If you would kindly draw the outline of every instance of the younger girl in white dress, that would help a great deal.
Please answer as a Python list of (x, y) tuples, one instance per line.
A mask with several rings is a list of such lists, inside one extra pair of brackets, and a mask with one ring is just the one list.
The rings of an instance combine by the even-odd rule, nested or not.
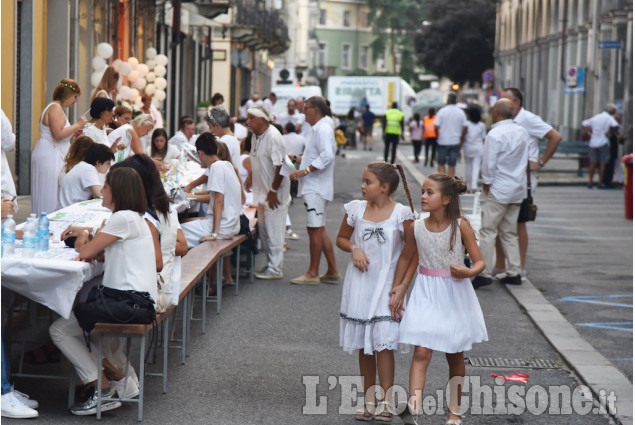
[[(359, 364), (366, 396), (364, 410), (357, 413), (356, 419), (368, 421), (373, 420), (391, 422), (393, 413), (392, 395), (389, 389), (394, 383), (394, 350), (408, 352), (406, 344), (398, 344), (398, 320), (391, 317), (389, 306), (389, 296), (397, 260), (404, 244), (404, 231), (410, 229), (415, 218), (412, 202), (402, 167), (384, 162), (373, 162), (364, 170), (361, 189), (364, 200), (352, 201), (345, 205), (346, 212), (337, 239), (337, 247), (353, 254), (345, 275), (340, 314), (340, 345), (349, 353), (359, 350)], [(400, 174), (410, 204), (409, 208), (390, 199), (399, 184)], [(376, 370), (379, 375), (379, 383), (386, 398), (375, 405), (375, 384)]]
[[(411, 412), (420, 414), (423, 388), (425, 384), (426, 370), (434, 350), (445, 352), (449, 367), (451, 389), (447, 425), (460, 425), (460, 389), (465, 373), (463, 351), (471, 349), (473, 343), (488, 341), (487, 333), (481, 309), (469, 278), (477, 275), (483, 270), (485, 265), (471, 226), (461, 215), (459, 194), (466, 192), (466, 186), (462, 179), (435, 172), (427, 177), (423, 185), (421, 200), (422, 210), (430, 213), (430, 217), (418, 219), (406, 232), (404, 248), (397, 264), (390, 302), (393, 318), (401, 318), (405, 308), (399, 331), (399, 343), (416, 345), (410, 370), (409, 405)], [(416, 255), (419, 260), (418, 274), (406, 309), (404, 306), (404, 297), (415, 271), (411, 264)], [(463, 263), (465, 249), (470, 256), (474, 267), (468, 269)]]

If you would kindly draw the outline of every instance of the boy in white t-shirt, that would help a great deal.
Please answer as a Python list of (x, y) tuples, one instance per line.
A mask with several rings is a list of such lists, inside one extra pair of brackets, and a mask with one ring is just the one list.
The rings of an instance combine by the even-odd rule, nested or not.
[(100, 144), (93, 144), (87, 151), (84, 159), (72, 168), (61, 180), (58, 199), (58, 208), (64, 208), (77, 202), (85, 201), (94, 198), (98, 198), (102, 196), (102, 186), (99, 174), (105, 174), (110, 167), (111, 163), (114, 159), (114, 154), (108, 146)]

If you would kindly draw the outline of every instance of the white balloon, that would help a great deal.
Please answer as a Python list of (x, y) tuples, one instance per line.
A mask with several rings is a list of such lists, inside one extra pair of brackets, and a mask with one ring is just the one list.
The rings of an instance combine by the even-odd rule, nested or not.
[(145, 62), (149, 69), (154, 69), (157, 65), (156, 60), (154, 59), (150, 59)]
[(156, 74), (152, 71), (150, 71), (145, 77), (145, 78), (147, 82), (153, 82), (155, 79), (156, 78)]
[(131, 89), (131, 94), (130, 98), (132, 99), (136, 99), (140, 95), (138, 90), (134, 88)]
[(161, 106), (161, 101), (157, 100), (159, 99), (153, 98), (152, 103), (158, 110)]
[(156, 76), (161, 77), (165, 76), (167, 72), (167, 69), (162, 65), (157, 65), (157, 66), (154, 70)]
[(153, 95), (155, 93), (156, 89), (155, 85), (151, 83), (150, 83), (145, 86), (145, 93), (149, 95)]
[(108, 43), (103, 42), (105, 43), (102, 43), (98, 44), (97, 49), (98, 54), (104, 59), (107, 59), (111, 57), (113, 53), (113, 47)]
[(167, 81), (166, 79), (162, 77), (159, 77), (154, 80), (154, 84), (157, 89), (159, 89), (164, 90), (167, 86)]
[(145, 85), (146, 87), (146, 82), (145, 78), (141, 77), (140, 77), (133, 83), (133, 87), (140, 90), (144, 89)]
[(140, 63), (137, 67), (136, 69), (141, 77), (145, 77), (149, 72), (149, 68), (146, 64)]
[(100, 82), (103, 75), (103, 71), (96, 71), (92, 73), (91, 78), (91, 83), (92, 87), (96, 87), (99, 83)]
[(149, 59), (154, 59), (157, 55), (157, 51), (155, 48), (151, 47), (146, 50), (146, 57)]
[(92, 66), (95, 71), (100, 71), (104, 70), (107, 66), (106, 62), (103, 57), (99, 56), (95, 56), (92, 60)]
[(158, 65), (166, 66), (168, 63), (168, 58), (167, 56), (163, 54), (158, 54), (155, 59)]
[(132, 71), (132, 67), (129, 63), (125, 62), (122, 62), (119, 67), (119, 73), (122, 75), (127, 75)]
[(129, 81), (132, 83), (133, 83), (139, 78), (139, 74), (137, 70), (135, 69), (133, 69), (127, 76)]
[(166, 96), (166, 95), (165, 91), (161, 89), (157, 89), (155, 92), (154, 97), (159, 100), (161, 101), (165, 100)]
[(133, 96), (131, 96), (132, 93), (130, 87), (126, 86), (122, 86), (119, 90), (119, 95), (121, 99), (129, 99)]
[(119, 72), (120, 71), (120, 67), (123, 62), (119, 59), (115, 59), (111, 64), (111, 65), (115, 70)]
[(127, 60), (127, 61), (132, 67), (132, 69), (136, 69), (139, 63), (138, 59), (134, 57), (129, 57)]

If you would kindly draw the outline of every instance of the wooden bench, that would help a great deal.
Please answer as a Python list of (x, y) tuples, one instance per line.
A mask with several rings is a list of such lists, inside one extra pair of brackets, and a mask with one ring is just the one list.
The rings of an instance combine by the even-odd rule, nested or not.
[[(578, 161), (578, 176), (582, 176), (582, 170), (584, 167), (588, 167), (589, 153), (589, 146), (588, 141), (561, 141), (552, 159), (572, 159)], [(541, 154), (546, 149), (547, 141), (545, 140), (539, 140), (539, 147)]]
[[(169, 346), (168, 336), (169, 326), (169, 316), (177, 309), (173, 304), (166, 312), (157, 314), (155, 323), (145, 325), (137, 324), (123, 324), (97, 323), (94, 330), (99, 335), (98, 342), (98, 364), (102, 363), (103, 359), (101, 345), (103, 336), (126, 337), (126, 356), (128, 363), (124, 372), (127, 376), (127, 369), (130, 363), (130, 353), (131, 339), (135, 337), (140, 340), (139, 375), (139, 395), (137, 399), (126, 399), (120, 398), (121, 401), (138, 403), (138, 421), (142, 421), (145, 368), (145, 336), (159, 324), (163, 324), (163, 364), (161, 373), (146, 373), (150, 376), (161, 376), (163, 383), (163, 393), (167, 393), (167, 372), (168, 348), (180, 348), (182, 355), (181, 364), (185, 364), (185, 358), (189, 351), (191, 330), (190, 320), (202, 320), (202, 333), (205, 334), (206, 302), (217, 302), (217, 315), (221, 311), (223, 261), (219, 261), (237, 247), (236, 266), (236, 295), (238, 295), (239, 283), (240, 245), (248, 239), (245, 235), (238, 235), (230, 239), (204, 242), (191, 249), (181, 260), (181, 280), (179, 290), (179, 303), (182, 308), (182, 338), (180, 346)], [(202, 281), (202, 310), (201, 319), (192, 318), (193, 302), (193, 289), (199, 281)], [(216, 296), (207, 296), (207, 276), (214, 263), (218, 263), (216, 274), (217, 289)], [(242, 211), (250, 219), (250, 228), (253, 232), (256, 221), (255, 216), (256, 208), (249, 208)], [(97, 419), (101, 419), (101, 393), (98, 391)], [(253, 257), (250, 252), (250, 275), (253, 282)], [(102, 373), (98, 377), (98, 388), (101, 388)]]

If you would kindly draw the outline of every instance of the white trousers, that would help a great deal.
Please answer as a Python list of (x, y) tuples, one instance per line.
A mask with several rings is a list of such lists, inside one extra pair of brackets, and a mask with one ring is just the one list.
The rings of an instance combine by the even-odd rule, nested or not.
[(521, 271), (520, 262), (520, 256), (517, 229), (517, 222), (520, 206), (520, 204), (507, 204), (501, 203), (495, 199), (491, 192), (486, 194), (482, 194), (480, 198), (481, 202), (481, 223), (479, 244), (485, 263), (485, 269), (481, 276), (487, 277), (491, 277), (492, 269), (495, 263), (495, 243), (497, 234), (500, 238), (501, 244), (508, 264), (507, 271), (508, 276), (514, 276), (519, 275)]
[(482, 158), (480, 155), (476, 157), (465, 157), (466, 170), (466, 174), (467, 190), (476, 190), (478, 186), (478, 179), (479, 177)]
[(265, 255), (267, 259), (267, 267), (273, 272), (277, 274), (282, 274), (284, 244), (286, 225), (286, 221), (290, 200), (283, 204), (277, 208), (272, 210), (266, 204), (258, 204), (258, 225), (262, 251)]

